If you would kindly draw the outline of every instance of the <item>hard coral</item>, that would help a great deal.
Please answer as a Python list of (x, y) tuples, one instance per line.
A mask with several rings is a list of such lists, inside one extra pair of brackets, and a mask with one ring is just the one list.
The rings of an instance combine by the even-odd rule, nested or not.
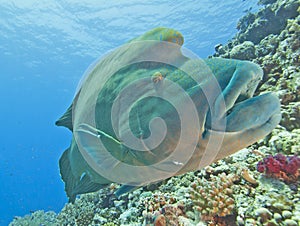
[(282, 154), (279, 153), (274, 156), (270, 155), (266, 157), (262, 160), (258, 162), (257, 166), (257, 170), (262, 173), (265, 173), (266, 175), (271, 177), (280, 179), (287, 183), (291, 183), (296, 182), (300, 174), (299, 172), (300, 164), (300, 158), (297, 156), (286, 156)]
[(176, 199), (171, 195), (166, 193), (162, 194), (163, 193), (156, 193), (146, 198), (145, 199), (143, 203), (145, 208), (144, 212), (143, 210), (144, 225), (164, 226), (166, 225), (171, 226), (175, 226), (180, 225), (179, 220), (179, 216), (185, 216), (184, 209), (184, 203), (176, 203)]
[(180, 215), (181, 216), (185, 216), (184, 205), (182, 204), (178, 204), (176, 205), (168, 205), (162, 208), (160, 211), (161, 214), (156, 217), (154, 221), (154, 226), (167, 226), (165, 225), (172, 226), (177, 226), (182, 225), (179, 220)]
[(232, 184), (239, 178), (235, 175), (227, 175), (223, 173), (216, 176), (211, 175), (210, 181), (204, 178), (199, 179), (191, 185), (191, 194), (190, 196), (192, 200), (196, 210), (200, 212), (202, 220), (209, 222), (216, 222), (216, 220), (233, 214), (235, 207), (235, 202), (233, 198)]
[(76, 218), (76, 224), (82, 226), (88, 226), (92, 223), (94, 216), (95, 215), (93, 210), (89, 209), (85, 211), (83, 209), (78, 216)]

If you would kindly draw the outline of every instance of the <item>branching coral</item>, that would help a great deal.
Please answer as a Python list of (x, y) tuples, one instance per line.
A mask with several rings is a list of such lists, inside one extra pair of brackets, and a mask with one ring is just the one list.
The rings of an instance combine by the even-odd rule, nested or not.
[(262, 160), (258, 162), (257, 166), (257, 170), (262, 173), (265, 173), (266, 175), (271, 177), (280, 179), (287, 183), (292, 183), (296, 182), (300, 174), (299, 172), (300, 166), (300, 158), (297, 156), (286, 156), (282, 154), (279, 153), (274, 156), (270, 155), (266, 157)]
[(145, 209), (143, 212), (144, 221), (144, 225), (165, 226), (165, 225), (174, 226), (180, 225), (179, 220), (179, 216), (185, 216), (184, 205), (183, 203), (176, 203), (176, 199), (171, 195), (169, 194), (165, 194), (157, 193), (145, 199), (144, 203)]
[(184, 209), (184, 205), (180, 204), (177, 205), (168, 205), (161, 209), (161, 214), (156, 217), (154, 221), (154, 226), (166, 226), (164, 225), (173, 226), (177, 226), (182, 224), (179, 221), (179, 216), (185, 216)]
[(143, 202), (145, 208), (144, 213), (145, 215), (146, 211), (148, 213), (152, 213), (156, 211), (160, 211), (165, 205), (173, 204), (177, 201), (176, 200), (173, 196), (169, 194), (156, 193), (146, 198), (145, 199)]
[(210, 180), (203, 178), (199, 179), (191, 185), (191, 194), (190, 196), (192, 200), (196, 210), (200, 212), (202, 220), (207, 221), (215, 221), (219, 218), (228, 216), (234, 213), (235, 206), (235, 202), (232, 195), (233, 194), (232, 185), (238, 178), (236, 175), (227, 175), (223, 173), (216, 176), (211, 175)]

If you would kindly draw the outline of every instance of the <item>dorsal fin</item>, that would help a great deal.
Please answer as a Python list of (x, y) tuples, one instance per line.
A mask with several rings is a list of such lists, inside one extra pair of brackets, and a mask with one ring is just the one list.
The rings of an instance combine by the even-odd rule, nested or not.
[(67, 110), (55, 123), (57, 126), (63, 126), (71, 130), (72, 132), (73, 130), (72, 113), (73, 103), (72, 103)]

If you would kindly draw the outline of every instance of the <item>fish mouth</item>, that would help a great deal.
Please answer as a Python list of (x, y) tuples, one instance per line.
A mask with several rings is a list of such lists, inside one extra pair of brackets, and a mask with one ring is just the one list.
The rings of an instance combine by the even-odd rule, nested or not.
[[(221, 127), (212, 127), (209, 120), (207, 123), (204, 131), (202, 135), (203, 145), (204, 148), (211, 158), (212, 162), (221, 159), (249, 146), (268, 135), (279, 123), (281, 119), (280, 102), (277, 96), (273, 93), (268, 93), (250, 98), (235, 104), (225, 116), (222, 122), (226, 122), (225, 126), (220, 130)], [(211, 147), (207, 146), (209, 142), (213, 143)], [(219, 145), (219, 150), (215, 148), (216, 144)], [(218, 123), (214, 123), (215, 126)]]
[(206, 122), (205, 128), (214, 131), (235, 132), (239, 132), (249, 130), (255, 130), (255, 128), (259, 128), (266, 124), (273, 124), (270, 126), (274, 129), (281, 119), (280, 104), (279, 98), (273, 93), (266, 93), (261, 95), (239, 101), (237, 101), (231, 109), (227, 110), (226, 114), (223, 119), (225, 125), (221, 126), (218, 122), (214, 122), (211, 116), (207, 117), (208, 119)]
[[(261, 95), (247, 99), (234, 105), (230, 113), (226, 117), (226, 131), (233, 132), (258, 128), (262, 126), (267, 123), (273, 122), (277, 125), (281, 119), (280, 104), (279, 98), (273, 93), (266, 93)], [(275, 117), (277, 120), (273, 121)]]

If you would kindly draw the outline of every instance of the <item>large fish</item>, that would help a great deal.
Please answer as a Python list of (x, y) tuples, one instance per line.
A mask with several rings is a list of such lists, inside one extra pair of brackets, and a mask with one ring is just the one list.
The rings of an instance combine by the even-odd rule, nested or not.
[(253, 62), (218, 58), (200, 59), (182, 46), (184, 41), (183, 36), (178, 31), (168, 28), (156, 28), (105, 55), (91, 66), (82, 80), (72, 104), (67, 111), (55, 124), (69, 128), (73, 134), (71, 145), (62, 155), (59, 162), (61, 174), (69, 201), (74, 202), (76, 195), (96, 191), (112, 182), (124, 184), (115, 194), (118, 196), (137, 187), (156, 182), (170, 177), (199, 169), (240, 150), (262, 138), (272, 131), (281, 119), (279, 99), (272, 92), (253, 97), (254, 92), (263, 75), (262, 69)]

